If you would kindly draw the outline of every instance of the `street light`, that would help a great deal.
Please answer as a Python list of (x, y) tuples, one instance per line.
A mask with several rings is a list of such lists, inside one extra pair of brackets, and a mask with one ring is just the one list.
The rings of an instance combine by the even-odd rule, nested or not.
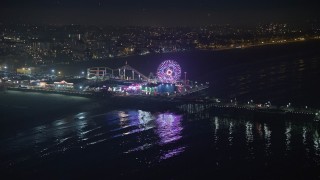
[(51, 72), (54, 73), (55, 71), (56, 70), (52, 69)]

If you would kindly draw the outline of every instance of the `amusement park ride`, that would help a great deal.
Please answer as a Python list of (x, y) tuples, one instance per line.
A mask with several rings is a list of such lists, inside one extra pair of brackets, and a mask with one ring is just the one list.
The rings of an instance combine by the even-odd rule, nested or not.
[[(107, 79), (116, 78), (124, 80), (133, 80), (150, 81), (154, 81), (154, 79), (150, 79), (150, 78), (141, 73), (137, 70), (126, 63), (124, 66), (114, 69), (107, 67), (92, 67), (87, 69), (87, 78), (90, 79)], [(181, 68), (179, 64), (175, 61), (173, 60), (164, 60), (159, 66), (157, 70), (157, 75), (156, 82), (169, 83), (175, 83), (180, 80), (181, 74)], [(131, 70), (132, 75), (129, 75)]]
[(186, 77), (186, 71), (185, 74), (184, 80), (181, 79), (182, 72), (181, 67), (176, 61), (172, 60), (165, 60), (158, 66), (155, 78), (149, 77), (146, 76), (126, 63), (125, 65), (121, 67), (116, 69), (112, 69), (108, 67), (95, 67), (87, 69), (87, 79), (113, 80), (112, 79), (124, 82), (134, 82), (138, 83), (137, 87), (142, 87), (146, 88), (146, 94), (161, 93), (171, 94), (176, 93), (183, 95), (203, 90), (208, 88), (208, 84), (204, 85), (200, 87), (196, 86), (193, 87), (187, 84)]

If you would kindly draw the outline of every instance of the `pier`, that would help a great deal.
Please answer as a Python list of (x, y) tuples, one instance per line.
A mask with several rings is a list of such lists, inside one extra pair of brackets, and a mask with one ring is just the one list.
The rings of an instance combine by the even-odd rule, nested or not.
[(287, 117), (309, 121), (320, 121), (320, 110), (312, 108), (301, 108), (293, 107), (288, 105), (284, 106), (276, 106), (269, 104), (256, 104), (252, 102), (244, 103), (232, 102), (228, 102), (225, 100), (217, 101), (217, 99), (201, 98), (193, 96), (186, 96), (189, 94), (198, 92), (208, 88), (209, 87), (204, 85), (181, 94), (177, 95), (162, 96), (142, 95), (121, 95), (99, 92), (90, 92), (71, 90), (73, 91), (61, 90), (26, 89), (22, 88), (8, 87), (5, 89), (10, 90), (28, 92), (53, 93), (74, 96), (81, 96), (91, 98), (99, 97), (101, 101), (106, 101), (110, 98), (119, 104), (128, 105), (134, 105), (136, 108), (141, 107), (154, 107), (162, 109), (176, 109), (191, 114), (206, 112), (213, 112), (220, 115), (248, 116), (257, 115), (262, 115), (273, 118), (278, 117)]
[(220, 103), (209, 101), (202, 102), (196, 101), (189, 101), (188, 103), (179, 105), (178, 108), (184, 112), (191, 114), (195, 114), (205, 112), (212, 112), (221, 115), (244, 116), (255, 116), (259, 117), (262, 115), (268, 118), (273, 118), (277, 119), (286, 118), (298, 119), (304, 121), (310, 121), (320, 122), (320, 109), (308, 109), (289, 107), (291, 108), (281, 106), (281, 107), (274, 106), (264, 107), (260, 107), (259, 104), (240, 104), (224, 103)]

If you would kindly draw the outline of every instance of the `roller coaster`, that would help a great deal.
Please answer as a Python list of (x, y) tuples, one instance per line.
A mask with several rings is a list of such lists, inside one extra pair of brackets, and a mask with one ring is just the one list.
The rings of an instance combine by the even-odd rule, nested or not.
[(117, 78), (125, 80), (133, 80), (150, 81), (150, 78), (149, 78), (137, 70), (126, 63), (124, 66), (114, 69), (107, 67), (92, 67), (87, 69), (87, 78), (90, 79), (102, 79)]

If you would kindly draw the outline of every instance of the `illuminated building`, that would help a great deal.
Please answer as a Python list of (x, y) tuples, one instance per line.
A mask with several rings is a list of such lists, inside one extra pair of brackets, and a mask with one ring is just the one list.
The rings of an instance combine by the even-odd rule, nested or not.
[(17, 71), (17, 73), (22, 74), (31, 74), (33, 72), (34, 68), (18, 68)]

